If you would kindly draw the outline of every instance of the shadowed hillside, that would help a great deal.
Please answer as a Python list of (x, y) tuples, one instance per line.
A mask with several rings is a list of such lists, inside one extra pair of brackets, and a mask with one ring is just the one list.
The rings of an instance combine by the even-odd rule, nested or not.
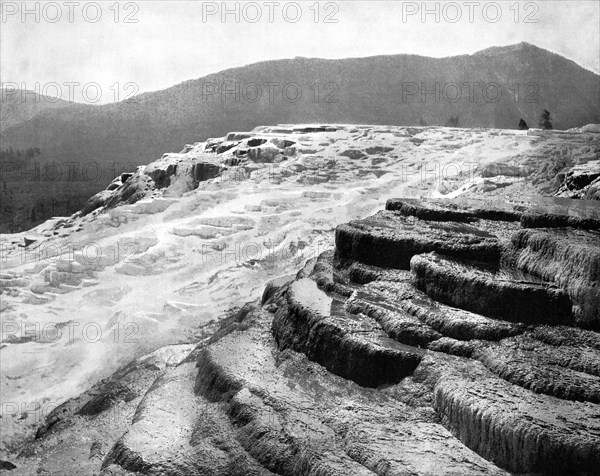
[(0, 88), (0, 130), (8, 129), (13, 126), (29, 120), (42, 111), (49, 109), (58, 109), (75, 104), (58, 98), (41, 95), (33, 91), (19, 90), (13, 90)]

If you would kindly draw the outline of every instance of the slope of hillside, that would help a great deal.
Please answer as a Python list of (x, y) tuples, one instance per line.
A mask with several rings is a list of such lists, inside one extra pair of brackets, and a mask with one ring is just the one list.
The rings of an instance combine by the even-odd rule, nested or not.
[(29, 120), (35, 116), (40, 112), (49, 109), (58, 109), (73, 105), (74, 103), (57, 98), (42, 95), (33, 91), (21, 90), (14, 90), (1, 88), (0, 91), (0, 131), (4, 130)]

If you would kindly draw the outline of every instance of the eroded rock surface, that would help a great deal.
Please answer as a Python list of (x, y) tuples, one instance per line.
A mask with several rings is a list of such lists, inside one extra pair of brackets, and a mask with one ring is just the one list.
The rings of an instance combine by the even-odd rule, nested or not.
[(548, 229), (534, 229), (524, 229), (515, 234), (505, 256), (505, 261), (513, 264), (520, 269), (555, 283), (565, 289), (577, 307), (574, 311), (576, 321), (580, 326), (600, 330), (600, 232), (576, 230), (568, 228)]
[[(261, 298), (222, 321), (217, 331), (195, 346), (175, 346), (139, 359), (85, 394), (54, 411), (39, 430), (36, 441), (11, 462), (11, 474), (272, 475), (472, 475), (522, 473), (531, 474), (596, 474), (600, 464), (600, 335), (592, 298), (598, 287), (598, 232), (573, 228), (523, 228), (522, 215), (532, 211), (522, 204), (491, 207), (476, 201), (391, 200), (385, 213), (337, 227), (336, 248), (307, 261), (299, 273), (270, 282)], [(218, 220), (202, 220), (198, 226), (232, 225)], [(252, 226), (247, 219), (238, 218), (236, 226)]]
[(500, 272), (496, 272), (470, 260), (465, 264), (438, 255), (434, 253), (413, 256), (410, 266), (415, 278), (414, 285), (436, 301), (495, 318), (520, 322), (533, 323), (572, 324), (572, 303), (566, 292), (550, 284), (545, 283), (508, 279)]

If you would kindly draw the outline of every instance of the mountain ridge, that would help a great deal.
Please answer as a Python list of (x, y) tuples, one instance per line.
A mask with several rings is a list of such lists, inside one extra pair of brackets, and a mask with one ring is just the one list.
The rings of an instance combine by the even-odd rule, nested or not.
[(376, 55), (356, 57), (338, 58), (333, 59), (327, 58), (297, 56), (293, 58), (284, 58), (262, 61), (225, 69), (197, 78), (189, 79), (165, 88), (141, 93), (132, 98), (113, 103), (96, 105), (63, 100), (62, 98), (51, 97), (37, 94), (41, 98), (48, 98), (53, 100), (47, 102), (67, 102), (71, 105), (89, 106), (95, 108), (109, 108), (117, 105), (131, 103), (133, 98), (138, 99), (174, 89), (190, 83), (195, 83), (201, 80), (221, 75), (226, 73), (231, 74), (249, 68), (265, 65), (281, 64), (286, 62), (291, 63), (298, 61), (319, 62), (332, 64), (353, 61), (364, 61), (382, 59), (413, 59), (439, 61), (462, 58), (470, 58), (480, 56), (490, 56), (493, 52), (496, 56), (517, 52), (522, 52), (526, 50), (542, 52), (558, 57), (596, 76), (600, 79), (600, 75), (570, 59), (550, 50), (543, 48), (531, 43), (523, 41), (518, 43), (504, 46), (494, 46), (479, 50), (471, 54), (454, 55), (443, 57), (435, 57), (422, 55), (401, 53), (390, 55)]

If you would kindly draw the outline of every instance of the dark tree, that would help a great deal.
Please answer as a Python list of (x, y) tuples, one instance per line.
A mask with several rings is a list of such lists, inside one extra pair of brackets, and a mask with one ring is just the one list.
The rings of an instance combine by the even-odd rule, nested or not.
[(457, 116), (451, 116), (448, 120), (445, 125), (447, 127), (459, 127), (459, 117)]
[(526, 122), (521, 118), (518, 126), (520, 130), (528, 130), (529, 128)]
[(419, 121), (419, 126), (423, 127), (427, 126), (427, 124), (425, 120), (421, 117)]
[(544, 110), (544, 111), (540, 117), (539, 124), (540, 129), (549, 130), (553, 129), (553, 126), (551, 120), (551, 115), (549, 111), (548, 110)]

